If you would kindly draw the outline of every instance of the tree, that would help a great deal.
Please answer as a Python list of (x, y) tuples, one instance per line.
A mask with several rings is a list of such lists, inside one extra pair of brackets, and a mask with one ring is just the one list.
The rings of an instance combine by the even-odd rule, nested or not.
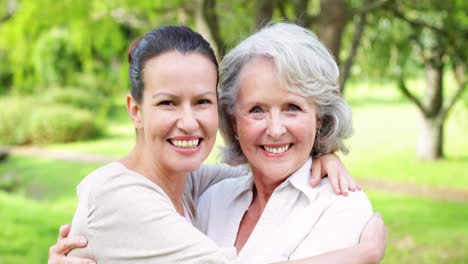
[[(330, 0), (322, 0), (318, 1), (302, 0), (289, 1), (283, 0), (255, 0), (253, 9), (255, 25), (257, 29), (275, 17), (275, 12), (282, 19), (295, 22), (314, 29), (319, 38), (330, 50), (341, 67), (340, 85), (342, 93), (344, 92), (346, 80), (348, 79), (366, 24), (366, 17), (368, 13), (383, 7), (390, 1), (388, 0), (364, 0), (360, 1)], [(218, 18), (224, 11), (219, 7), (221, 1), (211, 0), (197, 0), (193, 11), (195, 15), (197, 29), (210, 41), (217, 51), (218, 59), (221, 60), (226, 50), (226, 42), (222, 37), (221, 29), (226, 26)], [(346, 59), (342, 59), (344, 34), (347, 26), (351, 27), (354, 22), (354, 36)], [(249, 12), (248, 5), (243, 5), (243, 9), (245, 13)], [(317, 8), (310, 8), (314, 6)]]
[[(397, 86), (404, 96), (417, 107), (421, 115), (421, 130), (417, 146), (417, 154), (421, 159), (428, 160), (443, 158), (443, 140), (444, 124), (452, 108), (461, 97), (466, 87), (466, 73), (467, 51), (466, 42), (468, 35), (468, 19), (466, 12), (468, 5), (465, 1), (445, 1), (430, 0), (421, 2), (405, 1), (393, 1), (378, 15), (385, 18), (386, 23), (376, 22), (372, 25), (377, 33), (371, 41), (374, 45), (368, 51), (373, 54), (371, 58), (379, 58), (383, 71), (390, 70), (397, 82)], [(415, 69), (422, 69), (425, 81), (423, 89), (418, 91), (417, 87), (410, 87), (407, 80), (415, 75)], [(448, 89), (444, 80), (449, 72), (454, 73), (456, 86), (448, 99), (444, 98), (449, 94)]]

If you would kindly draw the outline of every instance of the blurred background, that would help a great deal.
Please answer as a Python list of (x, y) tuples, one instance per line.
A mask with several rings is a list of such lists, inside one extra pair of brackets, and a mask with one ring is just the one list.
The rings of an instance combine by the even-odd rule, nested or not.
[[(341, 69), (341, 88), (353, 111), (355, 134), (348, 142), (351, 154), (341, 157), (351, 173), (364, 187), (377, 211), (382, 212), (389, 231), (387, 252), (383, 263), (468, 263), (468, 98), (466, 69), (468, 48), (468, 1), (462, 0), (244, 0), (229, 1), (225, 0), (131, 0), (58, 1), (52, 0), (0, 0), (0, 263), (46, 263), (49, 246), (55, 242), (60, 224), (71, 222), (76, 203), (75, 186), (92, 170), (127, 153), (134, 145), (134, 131), (125, 111), (125, 97), (129, 88), (127, 48), (132, 40), (154, 27), (170, 24), (189, 25), (208, 39), (215, 49), (219, 60), (238, 42), (272, 19), (298, 23), (313, 30), (333, 53)], [(216, 149), (209, 158), (209, 162), (217, 162)]]

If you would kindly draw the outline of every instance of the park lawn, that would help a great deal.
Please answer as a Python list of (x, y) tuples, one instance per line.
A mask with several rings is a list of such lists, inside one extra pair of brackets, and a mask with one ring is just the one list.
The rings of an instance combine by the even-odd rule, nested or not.
[[(383, 214), (388, 230), (388, 240), (386, 256), (383, 263), (387, 264), (410, 263), (468, 263), (468, 225), (466, 221), (468, 217), (468, 204), (431, 201), (431, 200), (386, 193), (368, 192), (375, 209)], [(17, 195), (13, 195), (0, 192), (0, 218), (2, 225), (0, 232), (0, 258), (3, 263), (46, 263), (48, 248), (56, 241), (58, 227), (62, 224), (70, 222), (72, 217), (75, 206), (73, 199), (63, 199), (54, 203), (39, 202)]]
[(19, 194), (32, 199), (46, 201), (55, 201), (59, 199), (71, 197), (75, 195), (75, 187), (86, 175), (101, 165), (97, 164), (89, 164), (76, 162), (62, 161), (57, 161), (43, 158), (27, 157), (22, 157), (13, 155), (9, 157), (7, 162), (0, 163), (0, 176), (8, 174), (13, 176), (19, 182), (18, 187), (13, 190), (14, 193)]
[(0, 191), (0, 221), (1, 225), (0, 232), (0, 263), (16, 264), (29, 263), (47, 263), (48, 249), (57, 240), (58, 230), (60, 225), (71, 221), (75, 204), (62, 202), (55, 204), (39, 202), (17, 195), (8, 194)]
[(388, 230), (387, 249), (385, 258), (382, 263), (386, 264), (395, 263), (468, 263), (468, 203), (456, 203), (440, 201), (436, 201), (414, 197), (373, 191), (367, 193), (373, 204), (374, 210), (382, 213)]
[(351, 106), (353, 110), (355, 132), (352, 138), (347, 141), (350, 151), (347, 156), (343, 156), (343, 160), (354, 177), (359, 178), (377, 179), (442, 187), (450, 187), (459, 189), (468, 190), (468, 138), (465, 134), (468, 129), (468, 114), (459, 107), (449, 119), (445, 128), (445, 147), (446, 159), (431, 162), (419, 160), (416, 156), (416, 146), (418, 131), (418, 113), (413, 107), (406, 103), (397, 103), (389, 105)]

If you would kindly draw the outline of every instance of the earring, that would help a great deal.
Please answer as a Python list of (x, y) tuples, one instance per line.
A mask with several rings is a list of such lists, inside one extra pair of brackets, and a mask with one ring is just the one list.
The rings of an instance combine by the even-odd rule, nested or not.
[(239, 140), (239, 138), (237, 134), (234, 135), (234, 136), (237, 141)]

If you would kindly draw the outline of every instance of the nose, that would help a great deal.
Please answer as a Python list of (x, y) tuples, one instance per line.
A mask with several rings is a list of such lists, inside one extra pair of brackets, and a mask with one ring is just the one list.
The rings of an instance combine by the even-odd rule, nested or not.
[(268, 119), (267, 130), (267, 135), (268, 135), (274, 139), (278, 139), (279, 138), (286, 132), (286, 129), (283, 118), (280, 113), (270, 113), (270, 115)]
[(196, 119), (196, 114), (190, 106), (185, 106), (187, 107), (183, 107), (182, 111), (180, 112), (180, 116), (177, 123), (177, 127), (182, 130), (186, 133), (188, 134), (192, 133), (198, 129), (199, 128), (199, 124), (197, 118)]

